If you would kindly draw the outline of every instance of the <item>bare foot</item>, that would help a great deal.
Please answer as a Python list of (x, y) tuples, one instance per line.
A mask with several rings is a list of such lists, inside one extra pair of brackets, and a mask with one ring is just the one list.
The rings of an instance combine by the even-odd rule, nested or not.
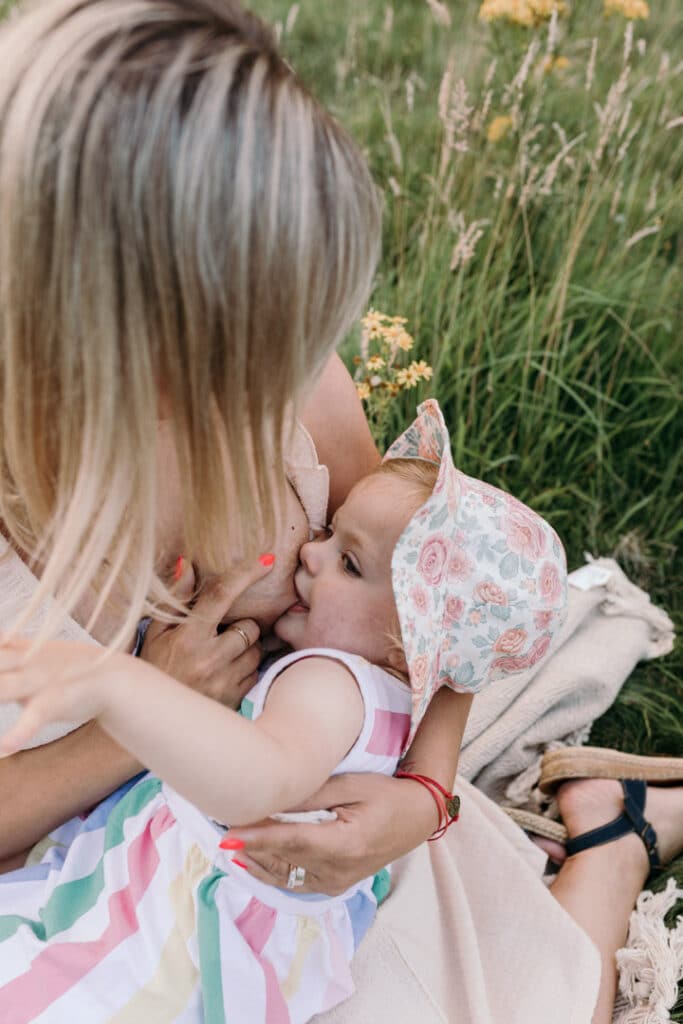
[[(557, 796), (561, 818), (572, 838), (612, 821), (623, 811), (623, 795), (620, 783), (614, 780), (591, 779), (566, 782), (560, 787)], [(648, 785), (644, 815), (656, 831), (658, 849), (662, 865), (667, 863), (683, 852), (683, 786), (671, 787)], [(643, 843), (634, 832), (611, 843), (625, 853), (627, 842), (635, 858), (637, 849), (644, 872), (649, 872), (646, 850)]]

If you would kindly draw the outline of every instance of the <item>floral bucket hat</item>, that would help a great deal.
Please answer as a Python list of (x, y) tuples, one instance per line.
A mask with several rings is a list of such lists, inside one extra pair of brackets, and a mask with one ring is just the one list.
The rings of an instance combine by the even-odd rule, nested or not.
[(429, 399), (419, 406), (416, 420), (389, 448), (384, 459), (415, 458), (439, 465), (437, 480), (429, 500), (417, 511), (399, 539), (392, 556), (392, 581), (413, 697), (410, 743), (432, 697), (443, 684), (458, 692), (475, 693), (494, 680), (535, 666), (547, 653), (565, 617), (567, 591), (565, 553), (556, 533), (542, 517), (507, 493), (461, 472), (453, 465), (449, 436), (438, 402)]

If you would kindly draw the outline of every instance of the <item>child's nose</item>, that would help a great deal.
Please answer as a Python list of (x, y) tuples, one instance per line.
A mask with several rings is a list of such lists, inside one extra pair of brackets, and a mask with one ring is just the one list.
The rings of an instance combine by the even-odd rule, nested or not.
[(306, 570), (310, 575), (315, 575), (319, 570), (322, 564), (323, 558), (323, 551), (322, 553), (323, 543), (319, 540), (315, 540), (304, 543), (300, 549), (299, 557), (302, 564)]

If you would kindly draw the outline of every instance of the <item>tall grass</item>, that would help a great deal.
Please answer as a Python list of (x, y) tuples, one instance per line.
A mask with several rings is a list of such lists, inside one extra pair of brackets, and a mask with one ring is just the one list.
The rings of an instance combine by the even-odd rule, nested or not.
[[(434, 393), (445, 408), (458, 466), (514, 492), (547, 516), (562, 535), (572, 564), (580, 564), (584, 551), (612, 556), (681, 623), (683, 491), (682, 349), (683, 279), (683, 28), (679, 0), (653, 0), (648, 21), (603, 16), (602, 0), (573, 0), (566, 15), (532, 28), (478, 20), (479, 2), (347, 0), (346, 4), (261, 0), (254, 8), (278, 24), (284, 47), (298, 71), (363, 144), (385, 198), (384, 253), (371, 303), (378, 309), (408, 317), (417, 344), (412, 354), (433, 364), (434, 380), (396, 398), (379, 443), (384, 446), (412, 416), (416, 399)], [(673, 655), (637, 669), (614, 707), (593, 727), (591, 742), (645, 752), (683, 755), (683, 662), (679, 647)], [(669, 871), (683, 882), (683, 858)], [(358, 342), (353, 337), (345, 349), (350, 364)], [(683, 1022), (683, 998), (673, 1018)]]

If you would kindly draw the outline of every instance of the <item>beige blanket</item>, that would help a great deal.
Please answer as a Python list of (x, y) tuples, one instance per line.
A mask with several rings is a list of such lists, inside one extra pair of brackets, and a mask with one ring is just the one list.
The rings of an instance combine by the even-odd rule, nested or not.
[(597, 559), (570, 575), (568, 616), (553, 653), (541, 666), (498, 682), (475, 697), (463, 742), (458, 772), (498, 803), (536, 808), (538, 795), (534, 792), (544, 749), (561, 744), (586, 742), (592, 722), (610, 707), (637, 662), (664, 655), (673, 648), (673, 626), (666, 613), (651, 604), (649, 595), (631, 583), (613, 559)]

